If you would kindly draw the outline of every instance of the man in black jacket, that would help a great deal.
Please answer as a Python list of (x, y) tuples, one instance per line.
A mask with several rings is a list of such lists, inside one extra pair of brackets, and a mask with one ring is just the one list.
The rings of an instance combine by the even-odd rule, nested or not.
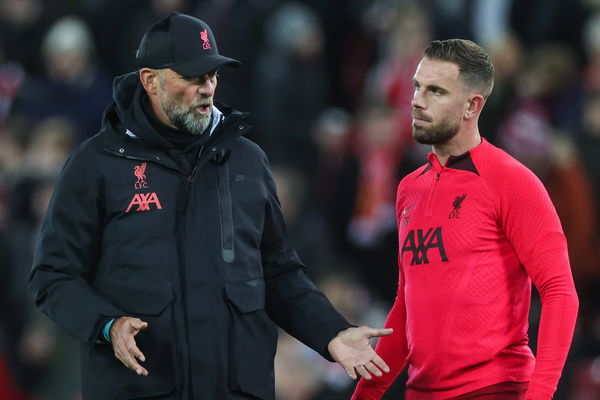
[(341, 364), (351, 377), (380, 375), (389, 368), (369, 345), (369, 338), (390, 334), (391, 330), (351, 327), (307, 277), (295, 251), (285, 245), (285, 227), (266, 155), (242, 135), (250, 129), (241, 113), (213, 103), (219, 66), (240, 62), (219, 55), (213, 34), (205, 22), (176, 12), (158, 21), (145, 33), (136, 56), (140, 70), (114, 79), (114, 101), (107, 109), (100, 133), (81, 145), (67, 160), (42, 227), (30, 282), (37, 303), (47, 315), (81, 341), (83, 399), (187, 399), (220, 400), (257, 399), (274, 400), (273, 358), (276, 350), (277, 324), (325, 357)]

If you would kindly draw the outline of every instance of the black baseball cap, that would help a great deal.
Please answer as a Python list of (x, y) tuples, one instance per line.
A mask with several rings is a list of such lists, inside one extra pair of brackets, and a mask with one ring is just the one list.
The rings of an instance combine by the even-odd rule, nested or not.
[(146, 67), (156, 69), (169, 68), (184, 76), (201, 76), (218, 68), (223, 65), (238, 66), (242, 64), (237, 60), (222, 56), (218, 52), (217, 44), (211, 29), (204, 21), (191, 16), (179, 13), (172, 13), (158, 21), (147, 30), (142, 39), (136, 55), (137, 63), (139, 68)]

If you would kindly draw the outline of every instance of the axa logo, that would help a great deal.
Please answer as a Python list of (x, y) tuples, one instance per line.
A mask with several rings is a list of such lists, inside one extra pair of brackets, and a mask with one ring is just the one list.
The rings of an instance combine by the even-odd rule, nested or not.
[(135, 189), (138, 190), (136, 189), (149, 188), (148, 184), (146, 180), (146, 176), (145, 172), (146, 170), (147, 164), (148, 163), (144, 162), (140, 165), (135, 165), (134, 168), (134, 174), (137, 179), (135, 183), (134, 184)]
[(207, 50), (212, 49), (208, 35), (208, 33), (206, 29), (204, 29), (204, 30), (200, 32), (200, 37), (203, 42), (202, 46), (204, 50)]
[(138, 206), (135, 209), (136, 212), (143, 211), (148, 211), (152, 209), (151, 205), (154, 205), (154, 209), (163, 209), (157, 195), (154, 191), (150, 193), (135, 193), (125, 212), (127, 213), (133, 208), (131, 207)]
[(406, 252), (412, 252), (412, 257), (410, 265), (414, 265), (429, 264), (429, 256), (428, 252), (434, 249), (438, 250), (440, 259), (444, 262), (447, 262), (448, 260), (443, 241), (442, 227), (428, 228), (427, 230), (419, 229), (409, 231), (402, 246), (402, 255)]
[(453, 204), (453, 210), (449, 213), (449, 217), (447, 218), (451, 219), (460, 218), (460, 212), (462, 203), (465, 199), (467, 195), (463, 194), (462, 196), (456, 196), (454, 201)]

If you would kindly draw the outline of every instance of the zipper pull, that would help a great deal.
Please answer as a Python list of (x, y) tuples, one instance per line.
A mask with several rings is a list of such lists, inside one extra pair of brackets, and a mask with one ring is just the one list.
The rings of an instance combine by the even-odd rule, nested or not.
[(231, 153), (231, 149), (227, 148), (227, 149), (222, 148), (218, 153), (217, 149), (213, 147), (213, 149), (211, 149), (214, 153), (213, 157), (212, 157), (211, 161), (217, 164), (222, 164), (226, 162), (229, 157)]

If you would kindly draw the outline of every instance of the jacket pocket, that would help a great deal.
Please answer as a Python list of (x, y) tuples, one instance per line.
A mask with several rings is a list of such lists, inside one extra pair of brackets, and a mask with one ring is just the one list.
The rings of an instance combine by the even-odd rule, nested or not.
[(234, 391), (250, 394), (264, 400), (274, 400), (274, 360), (277, 342), (277, 328), (265, 312), (265, 282), (261, 279), (255, 279), (250, 281), (230, 283), (225, 286), (225, 295), (228, 301), (230, 315), (229, 348), (229, 386)]
[[(155, 287), (126, 288), (119, 285), (111, 287), (110, 293), (111, 301), (126, 312), (126, 316), (137, 317), (148, 323), (148, 327), (135, 336), (136, 344), (145, 356), (146, 360), (142, 365), (149, 371), (148, 376), (139, 376), (133, 371), (125, 367), (115, 356), (111, 345), (96, 345), (89, 354), (88, 365), (89, 379), (83, 384), (89, 387), (91, 393), (105, 393), (97, 398), (126, 399), (135, 399), (153, 396), (165, 396), (174, 392), (176, 384), (175, 337), (171, 306), (173, 299), (173, 294), (170, 285)], [(123, 292), (117, 296), (118, 291)]]
[(220, 217), (221, 233), (221, 247), (222, 257), (225, 262), (230, 263), (234, 261), (235, 257), (235, 234), (233, 218), (231, 193), (229, 183), (229, 173), (227, 164), (219, 164), (218, 169), (217, 181), (218, 183), (218, 193)]

